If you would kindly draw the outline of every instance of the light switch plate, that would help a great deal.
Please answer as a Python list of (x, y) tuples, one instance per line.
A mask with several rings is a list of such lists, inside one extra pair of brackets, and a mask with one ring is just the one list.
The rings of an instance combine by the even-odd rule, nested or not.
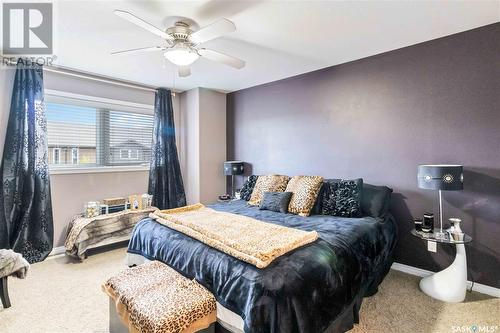
[(433, 252), (437, 252), (437, 243), (432, 241), (428, 241), (427, 243), (427, 247), (428, 251)]

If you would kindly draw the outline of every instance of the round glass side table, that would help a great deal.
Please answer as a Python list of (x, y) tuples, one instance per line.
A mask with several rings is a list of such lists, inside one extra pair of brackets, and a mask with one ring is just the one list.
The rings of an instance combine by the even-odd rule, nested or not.
[(436, 238), (435, 233), (427, 233), (413, 229), (411, 232), (414, 236), (424, 240), (440, 243), (455, 244), (456, 248), (456, 256), (452, 264), (442, 271), (435, 273), (422, 279), (419, 284), (421, 290), (427, 295), (439, 300), (447, 302), (461, 302), (465, 299), (467, 282), (467, 266), (465, 244), (471, 242), (472, 238), (468, 235), (464, 234), (459, 236), (456, 235), (452, 236), (446, 231), (446, 238)]

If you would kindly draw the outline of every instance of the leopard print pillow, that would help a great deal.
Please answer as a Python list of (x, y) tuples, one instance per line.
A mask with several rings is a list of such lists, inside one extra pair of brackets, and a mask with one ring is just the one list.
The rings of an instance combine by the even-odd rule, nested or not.
[(286, 188), (286, 192), (293, 192), (293, 194), (289, 204), (288, 211), (293, 214), (297, 214), (301, 216), (309, 216), (323, 183), (323, 177), (319, 176), (294, 176), (289, 182)]
[(263, 197), (264, 192), (284, 192), (287, 186), (290, 177), (282, 175), (269, 175), (265, 176), (258, 176), (257, 180), (253, 189), (251, 197), (248, 203), (249, 205), (253, 205), (255, 206), (260, 204)]

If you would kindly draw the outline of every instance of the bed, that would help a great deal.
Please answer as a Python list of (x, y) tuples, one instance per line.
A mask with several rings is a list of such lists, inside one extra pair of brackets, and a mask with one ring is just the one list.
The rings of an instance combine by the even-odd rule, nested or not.
[(136, 225), (128, 247), (128, 264), (138, 264), (142, 258), (162, 261), (190, 279), (194, 278), (214, 294), (217, 300), (218, 322), (227, 329), (234, 332), (308, 332), (343, 332), (350, 329), (359, 320), (358, 313), (363, 297), (373, 295), (392, 265), (392, 254), (396, 241), (396, 223), (389, 213), (383, 218), (366, 217), (356, 218), (345, 218), (321, 215), (313, 215), (306, 217), (263, 210), (250, 206), (243, 199), (230, 202), (211, 205), (212, 209), (248, 216), (263, 221), (308, 231), (317, 230), (320, 238), (314, 242), (281, 256), (266, 268), (260, 269), (221, 252), (183, 234), (162, 225), (150, 218), (143, 219)]

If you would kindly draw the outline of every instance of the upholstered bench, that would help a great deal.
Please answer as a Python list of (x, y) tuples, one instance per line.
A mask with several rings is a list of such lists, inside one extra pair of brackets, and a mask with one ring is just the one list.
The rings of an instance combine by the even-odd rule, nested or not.
[(27, 272), (29, 268), (29, 263), (22, 256), (22, 255), (11, 250), (0, 249), (0, 297), (2, 304), (4, 308), (9, 308), (11, 305), (9, 296), (8, 291), (8, 284), (7, 284), (9, 276), (15, 276), (22, 279), (26, 277)]
[(200, 331), (205, 332), (213, 332), (216, 319), (216, 301), (214, 296), (196, 281), (188, 279), (163, 263), (157, 261), (153, 261), (139, 266), (129, 268), (110, 278), (102, 286), (103, 291), (110, 297), (110, 333), (133, 332), (140, 332), (171, 333), (176, 332), (188, 333)]

